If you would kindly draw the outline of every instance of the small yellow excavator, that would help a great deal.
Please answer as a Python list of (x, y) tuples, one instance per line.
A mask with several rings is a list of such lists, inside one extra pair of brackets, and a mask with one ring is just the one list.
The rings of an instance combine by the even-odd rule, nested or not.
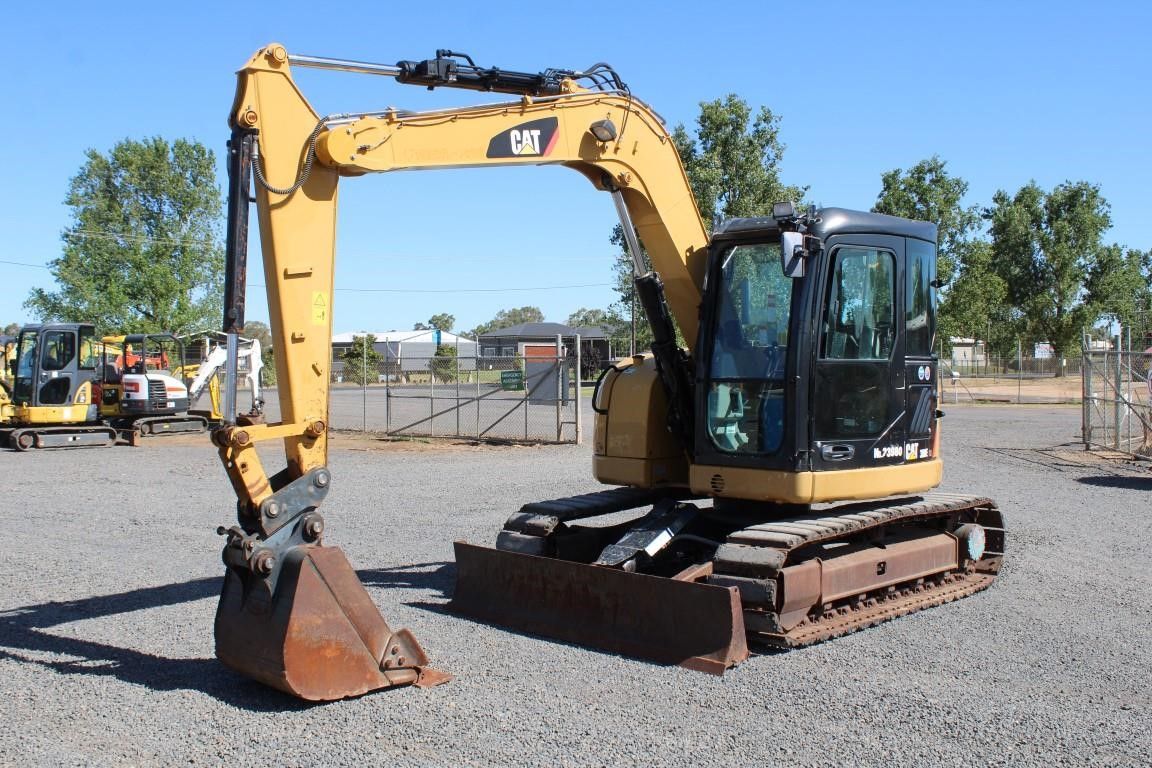
[(101, 420), (97, 395), (101, 348), (93, 325), (84, 323), (49, 323), (25, 325), (18, 334), (12, 356), (4, 355), (11, 385), (0, 383), (0, 443), (21, 452), (36, 448), (100, 447), (115, 444), (117, 432)]
[[(508, 518), (493, 548), (458, 542), (454, 610), (488, 623), (717, 674), (748, 656), (747, 640), (786, 647), (806, 645), (973, 593), (992, 584), (1005, 550), (1002, 515), (987, 497), (930, 493), (942, 476), (935, 355), (936, 227), (930, 224), (834, 207), (799, 212), (784, 202), (768, 217), (727, 221), (708, 236), (670, 136), (658, 116), (606, 65), (533, 74), (478, 66), (464, 54), (440, 50), (434, 59), (386, 65), (290, 54), (274, 43), (257, 52), (239, 72), (231, 122), (224, 331), (229, 334), (227, 382), (236, 382), (237, 335), (243, 327), (249, 199), (254, 182), (283, 421), (250, 424), (229, 405), (213, 438), (238, 498), (239, 523), (224, 531), (227, 570), (215, 624), (217, 655), (248, 676), (307, 699), (334, 699), (397, 685), (441, 683), (412, 634), (388, 627), (339, 548), (321, 544), (326, 525), (318, 510), (334, 480), (326, 465), (335, 220), (339, 177), (424, 168), (560, 165), (576, 171), (613, 200), (636, 264), (635, 287), (656, 339), (651, 349), (609, 369), (596, 387), (594, 473), (610, 490), (529, 504)], [(391, 109), (320, 117), (292, 81), (294, 65), (380, 75), (408, 84), (514, 94), (510, 101), (422, 112)], [(283, 440), (287, 466), (268, 475), (255, 448), (259, 441)]]

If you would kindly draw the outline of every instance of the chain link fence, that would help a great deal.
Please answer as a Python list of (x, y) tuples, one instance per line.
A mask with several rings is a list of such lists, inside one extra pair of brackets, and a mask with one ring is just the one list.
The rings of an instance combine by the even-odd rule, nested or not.
[(1024, 379), (1035, 378), (1052, 378), (1060, 374), (1078, 377), (1081, 373), (1082, 359), (1077, 357), (1056, 358), (1051, 356), (1047, 357), (1015, 356), (997, 357), (993, 356), (969, 358), (955, 355), (950, 359), (941, 360), (956, 374), (968, 378), (1014, 378), (1018, 376)]
[(950, 404), (972, 403), (1009, 404), (1060, 404), (1081, 402), (1081, 379), (1082, 359), (1078, 357), (1060, 360), (1048, 357), (1022, 357), (981, 359), (971, 364), (958, 363), (954, 360), (940, 359), (941, 401)]
[(1083, 403), (1082, 430), (1084, 444), (1088, 447), (1102, 447), (1135, 455), (1152, 456), (1152, 379), (1150, 375), (1150, 362), (1152, 356), (1141, 352), (1108, 350), (1110, 351), (1085, 351), (1082, 371)]
[(491, 441), (579, 443), (581, 438), (579, 357), (554, 353), (549, 356), (513, 357), (458, 356), (454, 354), (430, 356), (398, 356), (379, 361), (356, 377), (366, 384), (347, 384), (343, 375), (335, 375), (330, 397), (330, 418), (334, 428), (380, 432), (392, 436), (423, 437), (448, 437)]

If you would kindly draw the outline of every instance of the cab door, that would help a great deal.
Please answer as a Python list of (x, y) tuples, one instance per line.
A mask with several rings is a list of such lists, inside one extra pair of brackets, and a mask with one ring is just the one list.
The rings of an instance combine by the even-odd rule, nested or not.
[(39, 362), (36, 380), (37, 394), (33, 404), (41, 406), (63, 406), (72, 402), (77, 384), (78, 362), (76, 332), (71, 329), (43, 330), (39, 344)]
[(832, 470), (901, 463), (904, 459), (905, 384), (903, 319), (900, 275), (906, 253), (903, 237), (871, 235), (830, 237), (824, 247), (829, 256), (823, 280), (824, 289), (811, 402), (813, 446), (812, 465), (815, 470)]

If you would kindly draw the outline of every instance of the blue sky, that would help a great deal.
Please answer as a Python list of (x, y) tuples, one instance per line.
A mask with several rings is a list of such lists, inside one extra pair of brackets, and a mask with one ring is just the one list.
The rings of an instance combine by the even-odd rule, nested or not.
[[(1151, 249), (1152, 117), (1152, 2), (887, 2), (802, 4), (668, 2), (558, 5), (511, 3), (361, 4), (319, 3), (18, 3), (6, 11), (6, 51), (0, 98), (7, 138), (0, 146), (4, 180), (0, 188), (0, 324), (35, 320), (21, 305), (33, 287), (53, 287), (46, 263), (59, 254), (61, 233), (71, 222), (63, 198), (89, 147), (105, 152), (123, 138), (193, 138), (223, 154), (236, 70), (261, 46), (276, 40), (295, 53), (383, 62), (431, 57), (438, 47), (467, 52), (481, 65), (535, 72), (549, 67), (579, 69), (604, 60), (670, 124), (694, 124), (699, 102), (736, 93), (754, 106), (765, 105), (782, 117), (783, 181), (807, 186), (817, 203), (867, 209), (875, 202), (883, 172), (938, 154), (970, 185), (968, 203), (987, 204), (997, 188), (1013, 192), (1032, 179), (1046, 189), (1070, 179), (1098, 183), (1111, 206), (1114, 225), (1106, 240)], [(610, 199), (567, 170), (510, 168), (383, 175), (342, 181), (334, 331), (406, 329), (440, 311), (456, 315), (458, 328), (471, 328), (505, 308), (535, 304), (554, 322), (581, 307), (604, 307), (613, 301), (609, 234), (616, 219)], [(472, 101), (479, 94), (430, 92), (382, 78), (301, 70), (296, 81), (320, 114), (394, 107), (421, 109)], [(267, 320), (262, 286), (249, 288), (248, 319)], [(258, 259), (253, 258), (249, 284), (263, 285)]]

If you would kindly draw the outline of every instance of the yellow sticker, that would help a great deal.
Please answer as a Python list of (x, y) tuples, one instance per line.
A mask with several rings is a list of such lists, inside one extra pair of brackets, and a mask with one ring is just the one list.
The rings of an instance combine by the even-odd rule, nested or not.
[(321, 291), (314, 291), (312, 295), (311, 315), (313, 325), (326, 325), (329, 321), (329, 304), (327, 294)]

